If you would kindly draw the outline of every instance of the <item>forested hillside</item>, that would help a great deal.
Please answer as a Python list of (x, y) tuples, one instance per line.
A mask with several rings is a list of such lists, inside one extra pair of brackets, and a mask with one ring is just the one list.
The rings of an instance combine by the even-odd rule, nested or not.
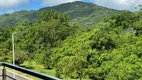
[(122, 11), (110, 9), (103, 7), (90, 3), (83, 2), (77, 1), (75, 2), (62, 4), (57, 6), (43, 8), (36, 11), (35, 10), (29, 11), (24, 10), (22, 11), (18, 11), (11, 14), (5, 14), (0, 16), (0, 27), (13, 27), (21, 23), (24, 23), (25, 21), (36, 22), (34, 21), (38, 18), (36, 16), (42, 11), (50, 11), (52, 9), (56, 10), (56, 11), (68, 14), (71, 18), (71, 22), (79, 23), (82, 26), (88, 29), (93, 28), (91, 27), (95, 27), (92, 25), (94, 25), (98, 22), (103, 21), (104, 18), (113, 14), (117, 14), (122, 12)]
[[(125, 11), (120, 14), (113, 15), (104, 19), (103, 21), (93, 25), (97, 28), (90, 30), (86, 30), (82, 27), (75, 23), (71, 23), (68, 15), (52, 10), (50, 11), (44, 11), (37, 15), (37, 20), (33, 23), (28, 21), (22, 24), (20, 24), (12, 28), (0, 28), (0, 60), (3, 61), (12, 62), (11, 55), (12, 55), (11, 48), (12, 50), (11, 43), (11, 32), (19, 32), (19, 34), (15, 34), (15, 52), (16, 52), (15, 56), (17, 65), (22, 66), (22, 64), (26, 62), (30, 62), (34, 61), (36, 65), (43, 65), (45, 70), (55, 70), (54, 76), (65, 79), (80, 79), (111, 80), (127, 80), (142, 79), (142, 40), (142, 11), (134, 12)], [(30, 64), (24, 67), (30, 68), (34, 66)]]

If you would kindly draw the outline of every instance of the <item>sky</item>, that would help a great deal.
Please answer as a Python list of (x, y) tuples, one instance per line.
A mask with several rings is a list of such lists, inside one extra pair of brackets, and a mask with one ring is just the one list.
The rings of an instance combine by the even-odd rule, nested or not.
[(142, 0), (0, 0), (0, 14), (11, 13), (16, 12), (14, 11), (27, 10), (37, 10), (44, 7), (54, 6), (57, 5), (69, 2), (80, 1), (88, 2), (96, 4), (102, 6), (114, 9), (123, 10), (129, 10), (134, 11), (134, 9), (137, 5), (142, 4)]

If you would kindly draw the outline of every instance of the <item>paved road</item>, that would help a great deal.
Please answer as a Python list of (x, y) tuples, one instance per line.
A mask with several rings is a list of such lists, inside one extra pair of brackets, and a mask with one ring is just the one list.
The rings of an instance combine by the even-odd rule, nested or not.
[[(32, 79), (22, 76), (18, 74), (15, 74), (15, 76), (16, 80), (32, 80)], [(13, 72), (7, 71), (6, 74), (11, 77), (13, 77)], [(9, 77), (6, 77), (6, 80), (12, 80), (14, 79), (10, 79)], [(2, 70), (0, 68), (0, 75), (2, 75)], [(2, 80), (2, 77), (0, 77), (0, 80)]]

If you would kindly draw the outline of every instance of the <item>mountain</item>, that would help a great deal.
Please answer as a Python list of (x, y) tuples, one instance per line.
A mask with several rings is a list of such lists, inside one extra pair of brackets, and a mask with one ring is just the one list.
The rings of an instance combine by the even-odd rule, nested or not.
[(71, 17), (71, 21), (81, 24), (81, 26), (86, 27), (84, 28), (88, 28), (88, 26), (93, 27), (93, 25), (94, 25), (98, 22), (102, 21), (105, 17), (115, 14), (121, 13), (122, 11), (111, 9), (96, 5), (92, 3), (88, 3), (79, 1), (75, 1), (77, 2), (67, 3), (51, 7), (47, 7), (37, 10), (25, 11), (27, 10), (18, 11), (11, 14), (5, 14), (0, 16), (0, 26), (3, 27), (13, 27), (18, 24), (21, 23), (25, 22), (26, 21), (32, 21), (32, 22), (36, 20), (36, 15), (42, 11), (48, 11), (53, 9), (59, 12), (62, 12), (67, 14)]
[(23, 10), (21, 11), (17, 11), (11, 14), (5, 14), (0, 16), (0, 27), (13, 27), (20, 23), (27, 21), (34, 21), (36, 18), (36, 11), (29, 11)]
[[(7, 62), (12, 63), (12, 48), (11, 44), (12, 44), (11, 32), (19, 32), (21, 33), (14, 36), (15, 44), (15, 63), (16, 65), (42, 72), (59, 78), (67, 80), (73, 79), (77, 79), (84, 80), (82, 79), (91, 80), (118, 80), (116, 79), (125, 80), (136, 80), (134, 79), (142, 80), (142, 40), (142, 11), (140, 10), (135, 12), (125, 11), (122, 13), (120, 11), (109, 9), (103, 7), (97, 6), (93, 4), (81, 2), (74, 2), (72, 3), (68, 3), (52, 7), (43, 8), (37, 11), (22, 11), (16, 12), (12, 14), (6, 14), (2, 16), (10, 17), (10, 15), (14, 22), (13, 18), (17, 18), (17, 22), (24, 21), (28, 19), (32, 21), (36, 21), (36, 16), (39, 12), (48, 10), (52, 9), (59, 10), (57, 11), (52, 10), (48, 12), (42, 12), (39, 18), (37, 18), (37, 22), (32, 24), (29, 22), (24, 23), (26, 24), (16, 26), (13, 28), (0, 28), (0, 62)], [(95, 29), (85, 30), (77, 24), (73, 24), (69, 22), (69, 18), (64, 12), (71, 16), (72, 20), (79, 23), (85, 27), (90, 28), (89, 25)], [(100, 21), (107, 17), (108, 12), (111, 16), (93, 27), (93, 25)], [(117, 12), (122, 14), (113, 15)], [(75, 5), (79, 6), (79, 8), (75, 8)], [(89, 6), (89, 8), (85, 8), (85, 6)], [(93, 9), (92, 13), (89, 9)], [(63, 11), (64, 13), (59, 13)]]

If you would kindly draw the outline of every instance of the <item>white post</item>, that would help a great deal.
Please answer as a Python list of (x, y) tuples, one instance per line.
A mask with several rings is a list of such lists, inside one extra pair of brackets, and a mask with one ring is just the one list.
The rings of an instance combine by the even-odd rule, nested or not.
[[(15, 33), (16, 32), (12, 33), (12, 46), (13, 58), (13, 65), (15, 65), (15, 59), (14, 46), (14, 34), (17, 34)], [(15, 71), (13, 69), (13, 77), (15, 80)]]
[(13, 65), (15, 65), (15, 60), (14, 47), (14, 33), (12, 33), (12, 46), (13, 58)]

